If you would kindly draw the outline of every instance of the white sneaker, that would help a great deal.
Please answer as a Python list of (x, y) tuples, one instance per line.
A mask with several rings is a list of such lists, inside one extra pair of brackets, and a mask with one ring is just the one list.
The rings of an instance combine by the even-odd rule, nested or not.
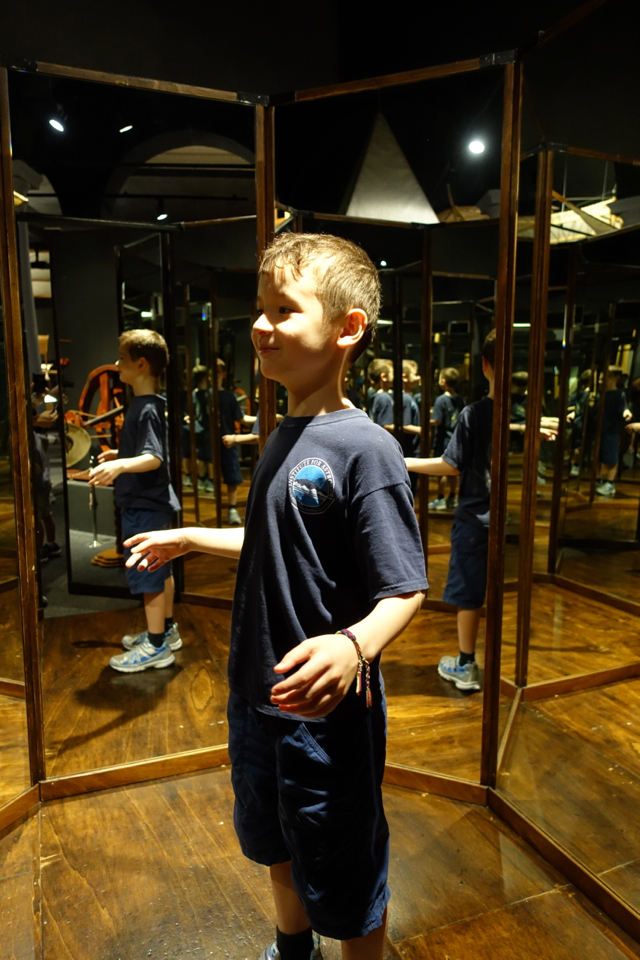
[(166, 642), (158, 649), (146, 639), (125, 653), (110, 657), (110, 666), (117, 671), (126, 673), (141, 672), (149, 668), (161, 668), (169, 666), (175, 662), (175, 657)]
[[(178, 629), (178, 624), (174, 622), (164, 636), (165, 641), (173, 652), (182, 647), (183, 642)], [(122, 644), (125, 649), (129, 650), (148, 639), (148, 631), (146, 630), (136, 634), (127, 634), (122, 639)]]
[[(280, 954), (277, 948), (277, 943), (274, 941), (262, 952), (258, 960), (279, 960)], [(321, 940), (319, 936), (313, 933), (313, 940), (314, 946), (310, 956), (310, 960), (322, 960), (321, 945)]]

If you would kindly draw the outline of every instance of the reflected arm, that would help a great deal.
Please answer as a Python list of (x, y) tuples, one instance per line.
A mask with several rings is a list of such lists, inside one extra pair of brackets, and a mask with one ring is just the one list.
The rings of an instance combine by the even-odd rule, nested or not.
[(139, 569), (156, 570), (166, 562), (191, 552), (201, 552), (235, 559), (239, 558), (244, 538), (244, 528), (226, 529), (211, 529), (192, 527), (137, 534), (126, 541), (124, 545), (131, 549), (131, 555), (126, 562), (127, 567), (138, 565)]
[(456, 476), (460, 474), (460, 471), (441, 457), (436, 458), (405, 458), (405, 463), (407, 467), (408, 471), (425, 474), (439, 476)]

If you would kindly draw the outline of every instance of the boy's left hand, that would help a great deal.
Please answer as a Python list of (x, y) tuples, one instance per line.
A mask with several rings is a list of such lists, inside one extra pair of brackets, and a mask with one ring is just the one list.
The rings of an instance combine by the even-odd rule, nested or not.
[(275, 674), (288, 673), (300, 664), (299, 669), (291, 676), (275, 685), (271, 692), (271, 702), (283, 712), (313, 718), (327, 716), (346, 695), (356, 675), (358, 659), (353, 642), (341, 634), (319, 636), (304, 641), (288, 652), (274, 668)]
[(105, 486), (113, 483), (122, 471), (121, 463), (117, 460), (102, 463), (92, 469), (89, 474), (89, 484), (94, 485)]

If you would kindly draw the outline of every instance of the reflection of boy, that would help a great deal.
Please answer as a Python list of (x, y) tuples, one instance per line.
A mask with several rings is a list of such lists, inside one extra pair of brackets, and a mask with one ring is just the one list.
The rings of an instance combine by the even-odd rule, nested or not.
[(596, 493), (601, 496), (614, 497), (616, 492), (614, 481), (617, 473), (620, 448), (620, 437), (626, 422), (632, 420), (632, 414), (628, 407), (626, 393), (618, 386), (620, 379), (625, 374), (621, 367), (610, 366), (607, 372), (599, 456), (600, 464), (600, 477), (596, 485)]
[(218, 358), (217, 362), (218, 370), (218, 390), (220, 429), (222, 439), (221, 448), (221, 469), (223, 480), (227, 487), (228, 499), (228, 523), (232, 526), (240, 526), (242, 521), (237, 510), (237, 495), (238, 487), (242, 482), (239, 453), (235, 446), (226, 442), (228, 437), (235, 434), (235, 426), (236, 422), (254, 423), (254, 418), (244, 414), (241, 408), (236, 393), (221, 388), (226, 372), (226, 366), (223, 360)]
[(489, 384), (488, 396), (465, 407), (459, 415), (453, 435), (442, 455), (436, 458), (407, 460), (408, 470), (438, 476), (460, 476), (459, 500), (451, 532), (451, 551), (448, 578), (442, 600), (457, 607), (457, 621), (459, 652), (457, 657), (443, 656), (438, 665), (439, 676), (454, 683), (459, 690), (481, 690), (480, 672), (475, 660), (475, 653), (481, 609), (486, 591), (490, 489), (490, 478), (495, 356), (495, 331), (490, 331), (482, 348), (482, 371)]
[[(371, 404), (369, 414), (374, 423), (390, 431), (394, 430), (394, 406), (393, 393), (394, 371), (392, 362), (388, 360), (374, 360), (368, 366), (368, 378), (377, 390)], [(403, 430), (400, 441), (405, 456), (411, 456), (418, 451), (420, 440), (420, 417), (419, 408), (409, 393), (402, 392), (403, 414)], [(416, 478), (411, 478), (412, 491), (415, 495), (417, 482)]]
[(426, 584), (422, 554), (406, 471), (397, 442), (350, 405), (343, 392), (344, 371), (371, 339), (379, 304), (379, 283), (375, 267), (360, 248), (346, 240), (325, 235), (281, 234), (264, 255), (259, 274), (258, 313), (252, 334), (263, 374), (287, 387), (289, 414), (268, 440), (254, 474), (247, 508), (245, 545), (242, 530), (191, 529), (134, 538), (133, 550), (152, 566), (193, 549), (240, 558), (232, 619), (229, 720), (233, 786), (236, 793), (235, 824), (244, 853), (251, 859), (270, 866), (277, 919), (277, 940), (261, 954), (261, 960), (309, 960), (316, 952), (311, 925), (321, 934), (343, 941), (342, 956), (351, 960), (382, 960), (387, 904), (388, 830), (382, 806), (381, 788), (385, 746), (385, 707), (379, 668), (379, 653), (403, 630), (419, 607)]
[(592, 370), (585, 370), (580, 375), (575, 391), (569, 395), (567, 420), (571, 425), (571, 443), (572, 457), (571, 476), (578, 476), (580, 471), (580, 456), (583, 438), (584, 420), (587, 414), (592, 374)]
[[(119, 338), (119, 370), (121, 382), (131, 385), (134, 395), (126, 414), (120, 435), (119, 448), (98, 455), (99, 466), (90, 471), (90, 485), (107, 485), (115, 481), (115, 501), (121, 509), (123, 539), (146, 531), (170, 528), (173, 513), (181, 508), (170, 483), (165, 400), (157, 394), (158, 382), (169, 360), (165, 340), (152, 330), (130, 330)], [(122, 641), (128, 652), (111, 657), (110, 664), (117, 671), (132, 673), (171, 665), (175, 661), (174, 651), (182, 646), (177, 624), (173, 622), (174, 581), (170, 565), (156, 571), (127, 568), (127, 581), (132, 594), (143, 594), (147, 629), (139, 634), (127, 634)], [(125, 547), (125, 557), (130, 556)]]
[[(460, 377), (457, 368), (449, 367), (440, 371), (439, 386), (443, 393), (436, 398), (431, 415), (431, 424), (435, 426), (433, 450), (434, 457), (441, 457), (446, 449), (453, 435), (458, 418), (465, 405), (464, 400), (457, 392)], [(450, 476), (445, 480), (445, 476), (439, 477), (437, 498), (428, 504), (429, 508), (440, 511), (454, 508), (457, 484), (457, 476)], [(448, 486), (450, 492), (445, 497), (445, 481)]]

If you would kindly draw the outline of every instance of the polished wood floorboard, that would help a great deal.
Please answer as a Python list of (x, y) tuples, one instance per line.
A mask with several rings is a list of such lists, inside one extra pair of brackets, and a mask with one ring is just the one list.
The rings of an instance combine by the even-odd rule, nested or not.
[(640, 680), (636, 679), (522, 705), (519, 710), (512, 738), (501, 771), (500, 786), (515, 804), (556, 839), (578, 860), (605, 880), (619, 895), (627, 899), (636, 910), (640, 910), (640, 824), (637, 814), (640, 798)]
[(558, 572), (562, 576), (575, 580), (590, 587), (637, 603), (640, 602), (640, 551), (603, 552), (592, 554), (578, 553), (565, 549)]
[(226, 671), (230, 615), (228, 611), (184, 605), (175, 609), (184, 645), (177, 653), (174, 667), (131, 674), (121, 674), (109, 667), (109, 657), (121, 651), (122, 634), (144, 629), (143, 608), (132, 611), (121, 610), (44, 620), (43, 691), (47, 776), (58, 776), (227, 742), (226, 711), (227, 690)]
[[(614, 607), (590, 600), (570, 591), (546, 584), (534, 584), (532, 589), (531, 624), (528, 683), (533, 683), (559, 677), (592, 672), (640, 660), (640, 632), (638, 628), (638, 618)], [(515, 668), (517, 593), (506, 593), (504, 599), (502, 662), (502, 675), (513, 680)]]
[[(254, 960), (272, 938), (275, 924), (267, 870), (242, 858), (232, 825), (232, 792), (227, 768), (200, 774), (46, 803), (40, 813), (0, 838), (0, 917), (5, 923), (0, 941), (0, 960), (123, 960), (136, 957)], [(578, 894), (562, 877), (485, 808), (390, 787), (385, 789), (385, 805), (391, 829), (390, 885), (392, 892), (385, 960), (409, 957), (436, 960), (539, 960), (543, 958), (615, 960), (640, 956), (640, 948)], [(326, 939), (322, 945), (324, 960), (339, 960), (340, 944)]]
[(2, 641), (0, 645), (0, 678), (24, 682), (23, 650), (22, 639), (20, 601), (17, 583), (15, 588), (0, 593), (0, 624), (2, 624)]
[(27, 732), (26, 700), (0, 695), (0, 806), (24, 791), (30, 784)]

